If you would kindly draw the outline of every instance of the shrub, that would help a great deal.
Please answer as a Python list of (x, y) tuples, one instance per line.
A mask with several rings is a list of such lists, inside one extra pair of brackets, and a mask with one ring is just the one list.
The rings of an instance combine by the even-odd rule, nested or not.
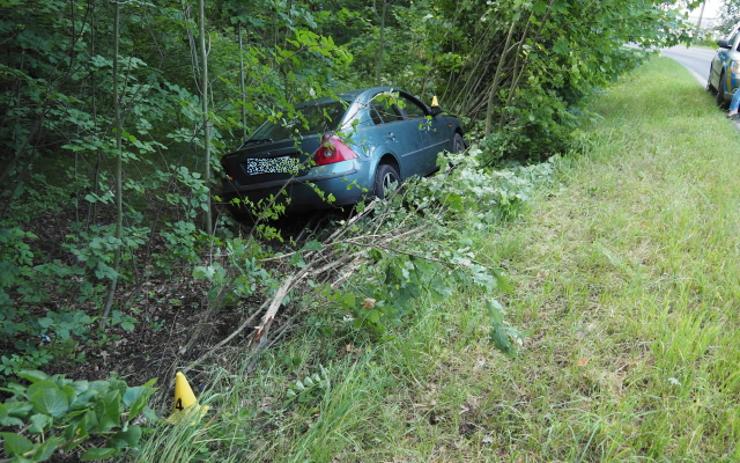
[(40, 462), (48, 460), (57, 451), (80, 453), (81, 461), (91, 461), (111, 458), (138, 447), (141, 437), (147, 430), (147, 424), (157, 420), (156, 415), (148, 406), (148, 400), (155, 391), (153, 379), (142, 386), (130, 387), (123, 381), (115, 378), (104, 381), (75, 381), (67, 379), (60, 375), (50, 376), (38, 371), (24, 370), (17, 375), (30, 384), (26, 385), (13, 383), (2, 389), (12, 395), (0, 405), (0, 424), (6, 431), (0, 432), (5, 452), (12, 462)]

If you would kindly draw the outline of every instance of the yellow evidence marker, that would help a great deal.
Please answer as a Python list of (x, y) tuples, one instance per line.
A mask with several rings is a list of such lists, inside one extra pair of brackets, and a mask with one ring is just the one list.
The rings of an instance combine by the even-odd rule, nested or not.
[(439, 107), (439, 103), (436, 95), (432, 97), (431, 107)]
[(199, 420), (208, 410), (208, 406), (200, 406), (191, 387), (183, 373), (177, 371), (175, 380), (174, 401), (174, 408), (173, 413), (166, 419), (169, 423), (174, 424), (178, 423), (186, 416), (192, 416)]

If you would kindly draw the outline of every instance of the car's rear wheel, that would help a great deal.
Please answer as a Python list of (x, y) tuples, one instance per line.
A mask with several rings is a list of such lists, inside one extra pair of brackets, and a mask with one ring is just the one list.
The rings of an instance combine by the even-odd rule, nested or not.
[(400, 182), (400, 176), (398, 170), (392, 164), (382, 164), (377, 167), (375, 178), (375, 183), (374, 187), (376, 196), (381, 199), (384, 199), (391, 192), (397, 189)]
[(452, 142), (452, 152), (455, 153), (459, 153), (465, 150), (465, 143), (463, 138), (462, 135), (456, 132), (454, 135)]
[(712, 85), (711, 79), (712, 71), (712, 67), (710, 64), (710, 67), (707, 81), (706, 88), (709, 92), (714, 93), (718, 90)]

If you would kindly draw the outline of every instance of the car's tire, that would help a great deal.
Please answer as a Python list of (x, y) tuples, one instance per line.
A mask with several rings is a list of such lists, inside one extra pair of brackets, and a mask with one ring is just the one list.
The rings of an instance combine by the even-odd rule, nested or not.
[(726, 104), (725, 97), (725, 84), (724, 86), (725, 75), (724, 71), (722, 71), (719, 79), (716, 97), (716, 101), (718, 105), (722, 107)]
[(711, 79), (712, 71), (712, 67), (710, 64), (710, 67), (706, 86), (706, 90), (713, 94), (718, 91), (717, 90), (712, 84)]
[(384, 200), (388, 193), (396, 189), (400, 183), (400, 175), (395, 166), (387, 163), (384, 163), (379, 165), (376, 170), (374, 184), (374, 192), (375, 196)]
[(461, 134), (456, 132), (453, 137), (452, 144), (452, 152), (455, 153), (460, 153), (465, 150), (466, 146), (466, 145), (463, 138)]

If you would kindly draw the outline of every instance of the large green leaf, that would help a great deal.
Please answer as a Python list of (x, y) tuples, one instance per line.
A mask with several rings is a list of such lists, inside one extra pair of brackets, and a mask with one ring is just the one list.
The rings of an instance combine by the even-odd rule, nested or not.
[(32, 384), (28, 389), (28, 397), (34, 408), (38, 412), (57, 417), (63, 415), (69, 408), (69, 401), (67, 396), (57, 384), (49, 380), (45, 380)]

